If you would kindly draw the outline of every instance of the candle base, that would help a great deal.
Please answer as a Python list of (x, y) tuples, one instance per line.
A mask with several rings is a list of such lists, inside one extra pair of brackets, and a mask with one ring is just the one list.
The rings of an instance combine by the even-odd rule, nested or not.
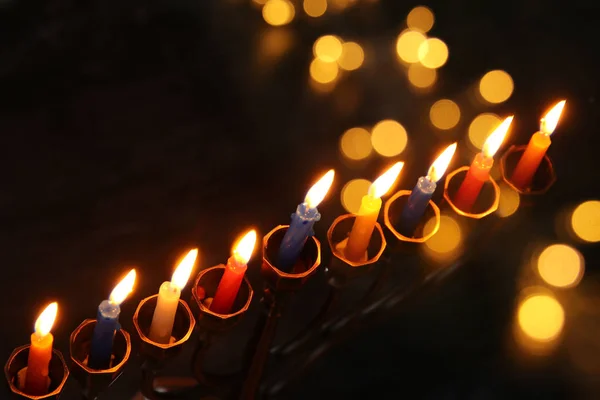
[(488, 179), (484, 184), (473, 206), (470, 211), (466, 211), (460, 208), (453, 200), (465, 176), (469, 170), (469, 166), (465, 166), (448, 173), (445, 179), (444, 190), (444, 198), (450, 206), (458, 215), (472, 219), (481, 219), (493, 213), (498, 209), (500, 198), (500, 189), (498, 185), (491, 176)]
[(502, 157), (500, 161), (500, 167), (502, 178), (513, 190), (517, 191), (520, 195), (531, 196), (544, 194), (552, 187), (556, 180), (556, 174), (551, 159), (545, 154), (540, 165), (536, 171), (530, 184), (525, 187), (518, 187), (513, 183), (511, 178), (517, 165), (527, 147), (523, 145), (521, 146), (511, 146), (508, 150)]
[(28, 394), (24, 390), (25, 377), (28, 360), (30, 346), (26, 345), (17, 348), (13, 351), (6, 364), (4, 369), (7, 382), (14, 398), (19, 399), (53, 400), (59, 398), (69, 375), (69, 371), (62, 355), (59, 351), (53, 349), (49, 367), (49, 382), (48, 393), (41, 395)]
[[(401, 228), (398, 224), (401, 214), (405, 207), (411, 192), (407, 190), (401, 190), (396, 193), (390, 198), (386, 202), (384, 206), (384, 223), (387, 228), (394, 238), (402, 244), (402, 249), (416, 250), (415, 246), (410, 244), (418, 244), (426, 242), (437, 233), (440, 225), (440, 208), (430, 199), (427, 209), (415, 229), (412, 236), (407, 236), (400, 233)], [(434, 223), (429, 227), (425, 228), (426, 223), (434, 218)]]
[(82, 387), (83, 398), (94, 399), (101, 393), (113, 384), (121, 374), (131, 354), (131, 343), (130, 336), (123, 328), (116, 331), (113, 342), (113, 349), (110, 367), (105, 369), (93, 369), (88, 366), (88, 361), (94, 328), (97, 320), (87, 319), (80, 324), (71, 334), (70, 339), (70, 347), (71, 369), (72, 374)]

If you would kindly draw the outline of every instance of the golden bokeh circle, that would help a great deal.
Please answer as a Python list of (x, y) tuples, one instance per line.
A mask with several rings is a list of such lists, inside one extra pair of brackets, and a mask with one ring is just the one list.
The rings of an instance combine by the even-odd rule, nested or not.
[(482, 149), (486, 139), (498, 126), (502, 121), (498, 115), (491, 113), (482, 113), (475, 117), (471, 123), (468, 130), (468, 137), (470, 142), (478, 149)]
[(543, 250), (539, 256), (537, 264), (538, 273), (543, 280), (550, 285), (563, 288), (576, 286), (583, 276), (584, 266), (584, 260), (582, 256), (576, 249), (564, 244), (555, 244), (547, 247)]
[(427, 7), (423, 6), (417, 6), (410, 11), (407, 17), (407, 24), (409, 28), (419, 30), (426, 33), (433, 27), (435, 19), (433, 12)]
[(288, 24), (292, 21), (295, 15), (295, 9), (292, 3), (288, 0), (268, 0), (263, 7), (262, 12), (263, 17), (265, 21), (269, 24), (273, 26), (280, 26)]
[(447, 130), (456, 126), (460, 119), (460, 108), (456, 103), (448, 99), (441, 99), (433, 104), (430, 109), (430, 120), (435, 127), (442, 130)]
[(303, 8), (306, 14), (311, 17), (316, 18), (322, 16), (326, 12), (327, 8), (327, 0), (304, 0), (303, 4)]
[(405, 150), (408, 142), (408, 136), (406, 130), (399, 122), (392, 120), (382, 120), (373, 127), (371, 137), (372, 146), (377, 153), (385, 157), (390, 157), (397, 156)]
[(342, 136), (340, 140), (340, 150), (345, 157), (351, 160), (361, 160), (367, 158), (372, 152), (371, 135), (365, 128), (356, 127), (347, 130)]
[(371, 185), (371, 182), (365, 179), (354, 179), (345, 184), (341, 191), (341, 201), (342, 205), (346, 211), (353, 214), (357, 214), (360, 208), (363, 196), (367, 194)]
[(520, 197), (519, 193), (506, 184), (500, 184), (500, 198), (498, 208), (496, 211), (496, 214), (503, 218), (508, 217), (512, 215), (517, 211), (520, 204)]
[[(431, 252), (437, 255), (447, 255), (455, 252), (459, 247), (462, 241), (462, 234), (461, 227), (455, 219), (447, 215), (442, 215), (440, 218), (438, 232), (429, 239), (425, 244), (426, 248)], [(426, 222), (423, 231), (426, 232), (430, 232), (434, 228), (437, 223), (436, 218), (432, 218)]]
[(396, 43), (396, 51), (400, 59), (408, 63), (415, 63), (419, 61), (419, 50), (424, 43), (426, 48), (427, 37), (420, 31), (408, 29), (402, 32), (399, 36)]
[(421, 89), (427, 88), (432, 86), (436, 82), (437, 76), (437, 71), (434, 69), (427, 68), (418, 63), (413, 63), (408, 68), (408, 78), (410, 83), (414, 86)]
[(418, 60), (424, 67), (437, 69), (441, 67), (448, 61), (449, 51), (447, 45), (440, 38), (430, 38), (420, 44), (417, 52)]
[(593, 200), (584, 202), (577, 206), (573, 212), (571, 218), (571, 226), (576, 236), (582, 240), (588, 242), (600, 242), (600, 201)]
[(545, 294), (537, 294), (528, 297), (520, 304), (517, 315), (518, 323), (521, 330), (524, 334), (533, 339), (544, 342), (550, 341), (556, 338), (561, 333), (564, 323), (565, 316), (563, 308), (559, 302), (553, 297)]
[(345, 70), (350, 71), (360, 68), (364, 61), (364, 52), (362, 48), (358, 43), (354, 42), (346, 42), (342, 44), (342, 51), (341, 55), (338, 60), (338, 63), (341, 68)]
[(487, 101), (495, 104), (504, 102), (512, 95), (514, 88), (513, 78), (507, 72), (500, 70), (493, 70), (485, 74), (481, 79), (479, 85), (479, 90), (482, 97)]
[(337, 78), (339, 71), (337, 63), (333, 62), (325, 62), (320, 59), (316, 58), (311, 62), (310, 67), (310, 75), (313, 80), (319, 83), (324, 84), (331, 83)]
[(333, 35), (326, 35), (321, 37), (316, 40), (313, 47), (313, 51), (315, 58), (319, 59), (325, 62), (335, 62), (339, 59), (342, 54), (343, 49), (342, 45), (342, 41), (337, 37)]

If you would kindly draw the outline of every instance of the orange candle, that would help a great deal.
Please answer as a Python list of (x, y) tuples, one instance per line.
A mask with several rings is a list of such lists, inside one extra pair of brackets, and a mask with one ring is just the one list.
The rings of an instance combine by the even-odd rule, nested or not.
[(484, 184), (489, 178), (489, 174), (494, 162), (493, 157), (501, 145), (513, 120), (513, 115), (505, 119), (489, 136), (486, 140), (483, 147), (482, 152), (477, 154), (454, 198), (455, 205), (464, 212), (470, 212)]
[(382, 203), (381, 197), (388, 192), (391, 187), (396, 180), (404, 164), (403, 162), (397, 162), (383, 174), (372, 183), (367, 194), (362, 199), (361, 205), (350, 233), (344, 253), (349, 260), (356, 262), (366, 259), (367, 250), (379, 213)]
[(50, 332), (54, 323), (57, 313), (57, 303), (55, 302), (47, 306), (38, 318), (35, 324), (35, 331), (31, 336), (31, 345), (29, 351), (24, 390), (27, 394), (42, 396), (48, 392), (49, 382), (48, 373), (49, 375), (49, 364), (52, 357), (53, 336)]
[(514, 171), (511, 178), (512, 183), (518, 188), (523, 189), (529, 186), (539, 166), (551, 143), (550, 136), (556, 128), (566, 102), (564, 99), (555, 105), (541, 120), (540, 127), (540, 131), (535, 133), (531, 138), (529, 143)]
[(247, 232), (234, 248), (232, 255), (228, 260), (224, 273), (220, 281), (214, 298), (210, 306), (210, 310), (219, 314), (229, 314), (235, 301), (245, 273), (247, 268), (247, 264), (251, 256), (255, 246), (257, 235), (255, 229)]

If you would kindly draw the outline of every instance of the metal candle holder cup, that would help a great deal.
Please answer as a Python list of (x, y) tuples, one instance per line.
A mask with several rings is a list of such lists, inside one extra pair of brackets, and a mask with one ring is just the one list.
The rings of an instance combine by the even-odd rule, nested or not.
[(28, 360), (30, 345), (24, 345), (13, 350), (4, 368), (6, 379), (14, 399), (49, 400), (59, 399), (60, 395), (69, 375), (69, 371), (65, 361), (61, 353), (57, 350), (52, 350), (52, 357), (49, 364), (49, 377), (50, 383), (48, 393), (43, 395), (32, 395), (24, 392), (23, 388)]
[[(384, 224), (393, 236), (402, 243), (410, 244), (417, 244), (424, 243), (437, 233), (440, 225), (440, 209), (431, 199), (425, 212), (416, 228), (412, 237), (403, 236), (396, 228), (396, 224), (406, 204), (408, 199), (412, 192), (408, 190), (401, 190), (396, 193), (390, 198), (386, 202), (384, 206)], [(425, 232), (425, 223), (432, 218), (436, 219), (431, 231)], [(415, 249), (414, 245), (409, 248)]]
[(503, 180), (513, 189), (521, 195), (540, 195), (546, 193), (556, 181), (556, 174), (551, 160), (548, 155), (544, 155), (543, 159), (534, 176), (530, 185), (525, 188), (519, 188), (513, 184), (511, 178), (516, 166), (527, 147), (526, 145), (516, 146), (512, 145), (502, 157), (500, 161), (500, 168)]
[(483, 186), (471, 211), (469, 212), (461, 209), (454, 203), (453, 199), (465, 176), (470, 167), (464, 166), (449, 173), (446, 177), (444, 187), (444, 198), (455, 212), (459, 215), (473, 219), (481, 219), (493, 213), (498, 209), (500, 198), (500, 188), (491, 175)]
[(94, 329), (97, 321), (94, 319), (86, 319), (71, 333), (70, 342), (71, 371), (76, 380), (81, 384), (84, 397), (89, 399), (93, 399), (97, 398), (99, 394), (108, 388), (121, 374), (131, 354), (131, 343), (130, 336), (123, 328), (116, 331), (113, 342), (113, 350), (111, 364), (110, 368), (104, 369), (95, 369), (88, 367), (87, 362)]

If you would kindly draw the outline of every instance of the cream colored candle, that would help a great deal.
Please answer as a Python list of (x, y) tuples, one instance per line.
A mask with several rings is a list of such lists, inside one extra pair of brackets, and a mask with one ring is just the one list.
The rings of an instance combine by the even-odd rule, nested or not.
[(157, 304), (154, 312), (150, 329), (149, 338), (158, 343), (166, 344), (170, 342), (172, 332), (181, 291), (185, 287), (193, 269), (198, 253), (198, 249), (192, 249), (179, 264), (174, 273), (170, 282), (164, 282), (159, 289)]
[(27, 371), (25, 381), (25, 393), (33, 395), (45, 395), (48, 391), (48, 384), (49, 364), (52, 357), (53, 340), (53, 336), (50, 332), (54, 323), (57, 313), (57, 303), (55, 302), (47, 306), (38, 318), (35, 324), (35, 331), (31, 336), (31, 345), (29, 350)]

